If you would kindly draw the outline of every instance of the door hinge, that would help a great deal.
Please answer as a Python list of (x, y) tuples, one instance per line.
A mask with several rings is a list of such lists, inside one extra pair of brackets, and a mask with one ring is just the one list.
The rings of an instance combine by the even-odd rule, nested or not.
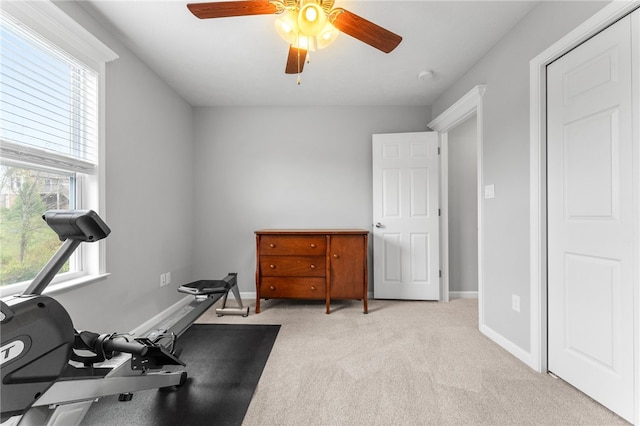
[(437, 154), (440, 155), (440, 147), (438, 147), (437, 150)]
[(439, 207), (438, 212), (438, 216), (441, 216), (441, 210)]
[(442, 276), (442, 270), (439, 270), (439, 278), (443, 277)]

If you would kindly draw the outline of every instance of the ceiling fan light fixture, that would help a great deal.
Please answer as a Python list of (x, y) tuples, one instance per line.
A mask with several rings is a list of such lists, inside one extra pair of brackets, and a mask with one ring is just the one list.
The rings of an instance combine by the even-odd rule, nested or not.
[(302, 35), (298, 30), (295, 18), (295, 14), (288, 13), (275, 21), (276, 29), (281, 38), (291, 46), (309, 51), (315, 50), (315, 44), (312, 38)]
[(317, 35), (313, 36), (304, 35), (298, 28), (298, 13), (294, 12), (287, 12), (275, 20), (275, 26), (278, 33), (283, 40), (288, 44), (296, 48), (300, 48), (309, 51), (315, 51), (315, 49), (322, 49), (328, 46), (337, 38), (339, 31), (331, 24), (327, 20)]
[(324, 27), (327, 20), (326, 14), (320, 4), (315, 0), (302, 0), (299, 12), (298, 13), (298, 27), (301, 33), (307, 36), (315, 36), (319, 34)]
[(295, 44), (298, 34), (297, 23), (294, 14), (288, 12), (275, 20), (276, 29), (281, 38), (289, 44)]
[(301, 49), (309, 51), (314, 51), (315, 49), (315, 44), (311, 38), (304, 36), (300, 35), (297, 39), (295, 43), (292, 43), (293, 46), (299, 49)]
[(322, 49), (330, 45), (338, 36), (340, 32), (330, 23), (326, 22), (325, 26), (320, 33), (316, 37), (316, 44), (318, 49)]

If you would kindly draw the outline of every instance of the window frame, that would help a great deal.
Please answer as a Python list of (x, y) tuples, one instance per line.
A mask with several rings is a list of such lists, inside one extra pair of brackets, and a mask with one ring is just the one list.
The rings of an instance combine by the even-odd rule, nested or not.
[[(98, 121), (96, 170), (92, 164), (86, 164), (94, 170), (91, 174), (78, 170), (79, 189), (78, 194), (79, 208), (95, 210), (104, 220), (105, 202), (105, 95), (106, 87), (105, 78), (106, 64), (119, 56), (49, 0), (44, 1), (30, 2), (10, 1), (0, 2), (0, 13), (5, 13), (17, 20), (59, 49), (64, 51), (97, 73), (98, 83), (97, 93), (98, 107), (97, 119)], [(106, 266), (105, 239), (94, 244), (81, 244), (82, 271), (58, 274), (44, 292), (50, 293), (102, 280), (108, 276)], [(0, 287), (0, 297), (19, 294), (28, 287), (30, 281)]]

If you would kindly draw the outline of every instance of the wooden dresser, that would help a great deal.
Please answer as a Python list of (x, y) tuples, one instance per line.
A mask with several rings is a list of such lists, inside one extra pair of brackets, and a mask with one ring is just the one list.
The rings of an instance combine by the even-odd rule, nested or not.
[(364, 300), (364, 313), (368, 313), (367, 295), (368, 289), (368, 231), (357, 229), (324, 230), (306, 229), (299, 230), (271, 229), (256, 231), (256, 313), (260, 313), (260, 300), (281, 298), (300, 299), (324, 299), (326, 303), (326, 313), (330, 314), (330, 303), (332, 299), (353, 299)]

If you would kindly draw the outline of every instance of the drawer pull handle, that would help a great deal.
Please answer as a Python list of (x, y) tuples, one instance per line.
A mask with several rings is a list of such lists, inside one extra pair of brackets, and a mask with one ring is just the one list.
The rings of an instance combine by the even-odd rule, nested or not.
[(271, 243), (270, 242), (269, 247), (274, 248), (277, 246), (273, 243)]
[(339, 259), (339, 255), (338, 254), (334, 254), (333, 257), (337, 259), (338, 257)]
[(311, 286), (310, 288), (313, 292), (314, 290), (315, 292), (316, 288), (315, 286)]
[(272, 264), (270, 266), (271, 269), (276, 269), (276, 265)]
[(310, 267), (311, 269), (315, 269), (317, 267), (313, 264), (311, 264)]
[(317, 247), (316, 244), (312, 243), (310, 245), (311, 248), (316, 248)]
[(273, 290), (274, 292), (275, 288), (274, 286), (270, 286), (269, 288), (272, 292)]

